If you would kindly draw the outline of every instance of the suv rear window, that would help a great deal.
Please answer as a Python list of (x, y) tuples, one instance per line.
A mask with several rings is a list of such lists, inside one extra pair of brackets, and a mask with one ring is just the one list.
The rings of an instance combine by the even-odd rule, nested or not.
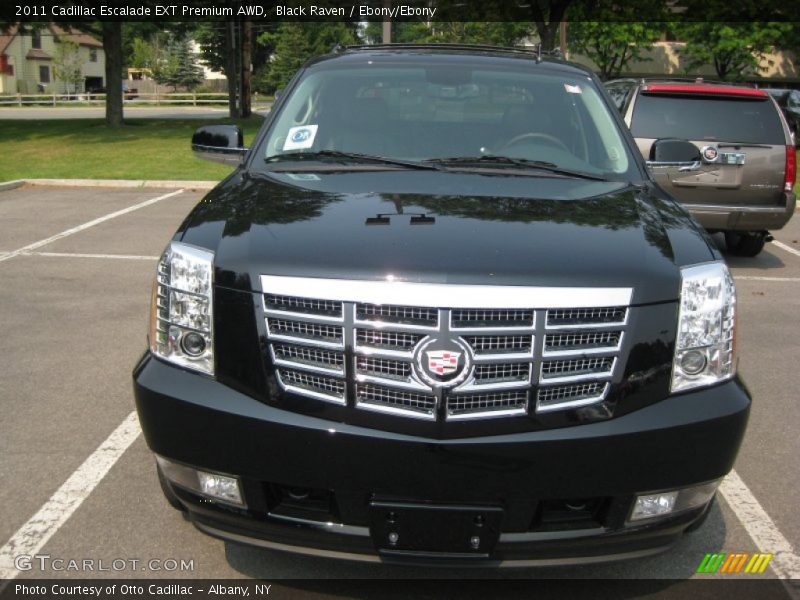
[(699, 141), (703, 140), (778, 145), (785, 144), (784, 132), (776, 109), (769, 99), (758, 100), (723, 97), (716, 98), (673, 95), (659, 95), (643, 93), (636, 99), (631, 125), (631, 130), (635, 138), (661, 138), (668, 137)]

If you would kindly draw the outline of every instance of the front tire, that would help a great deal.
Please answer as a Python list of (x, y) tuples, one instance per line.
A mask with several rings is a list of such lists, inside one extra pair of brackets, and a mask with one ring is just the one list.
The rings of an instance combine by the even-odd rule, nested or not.
[(762, 251), (766, 242), (766, 234), (758, 232), (744, 232), (726, 231), (725, 234), (726, 245), (729, 253), (737, 256), (750, 257), (755, 257)]

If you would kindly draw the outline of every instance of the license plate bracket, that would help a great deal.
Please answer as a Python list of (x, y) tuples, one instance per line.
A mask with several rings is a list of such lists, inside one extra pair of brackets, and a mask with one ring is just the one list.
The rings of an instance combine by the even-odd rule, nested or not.
[(486, 558), (491, 554), (499, 538), (503, 509), (495, 506), (447, 505), (438, 504), (373, 501), (370, 505), (370, 530), (375, 547), (381, 554), (385, 554), (465, 557), (469, 556)]

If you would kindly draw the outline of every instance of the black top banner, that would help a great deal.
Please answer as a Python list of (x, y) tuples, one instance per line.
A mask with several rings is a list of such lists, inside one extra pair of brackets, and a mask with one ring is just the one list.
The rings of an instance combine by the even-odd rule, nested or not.
[[(562, 20), (568, 10), (579, 6), (588, 21), (594, 13), (603, 21), (638, 21), (636, 10), (612, 0), (469, 0), (169, 0), (0, 0), (0, 29), (13, 23), (58, 21), (67, 22), (110, 21), (198, 21), (249, 20), (255, 22), (303, 21), (310, 22), (333, 21), (368, 22), (393, 21), (456, 22), (549, 22)], [(734, 3), (723, 0), (681, 0), (670, 2), (665, 2), (666, 12), (658, 21), (791, 21), (799, 19), (795, 4), (774, 0), (744, 0)]]

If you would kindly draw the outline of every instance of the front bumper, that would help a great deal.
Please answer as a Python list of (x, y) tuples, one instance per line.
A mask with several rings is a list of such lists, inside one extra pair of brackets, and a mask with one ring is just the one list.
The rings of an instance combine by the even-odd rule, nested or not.
[[(182, 488), (171, 489), (200, 530), (224, 539), (296, 552), (370, 561), (405, 561), (454, 564), (463, 559), (450, 557), (379, 555), (369, 533), (369, 505), (374, 499), (409, 502), (492, 505), (504, 509), (499, 539), (491, 554), (478, 559), (485, 564), (514, 565), (583, 563), (641, 556), (666, 549), (703, 515), (704, 507), (661, 519), (625, 525), (635, 493), (687, 487), (721, 478), (731, 469), (745, 430), (750, 404), (749, 395), (738, 379), (706, 390), (672, 397), (609, 421), (550, 430), (448, 440), (422, 438), (333, 422), (272, 407), (212, 380), (145, 356), (134, 372), (134, 389), (141, 426), (151, 450), (169, 460), (241, 477), (247, 509), (237, 509), (205, 500)], [(328, 511), (280, 512), (276, 507), (276, 489), (318, 490), (327, 495)], [(549, 508), (566, 499), (583, 499), (596, 508), (588, 518), (546, 521)]]

